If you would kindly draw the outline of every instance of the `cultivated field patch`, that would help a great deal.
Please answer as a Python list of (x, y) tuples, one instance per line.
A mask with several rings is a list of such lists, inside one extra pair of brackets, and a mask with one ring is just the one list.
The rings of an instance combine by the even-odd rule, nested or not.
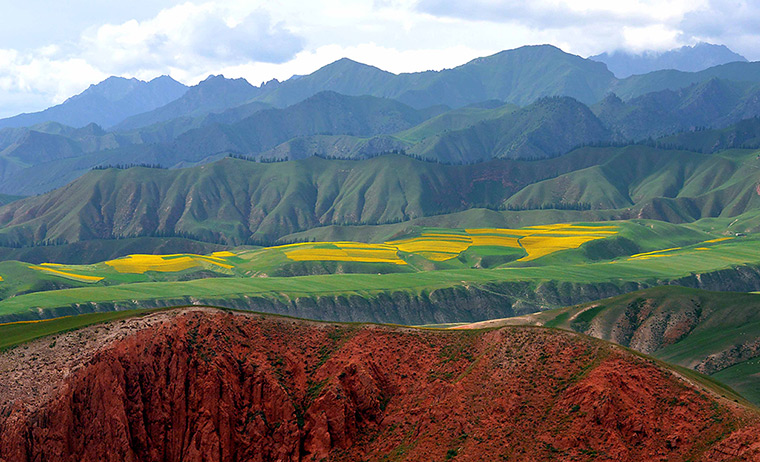
[(228, 263), (222, 258), (218, 256), (207, 256), (191, 254), (157, 255), (136, 254), (113, 260), (107, 261), (104, 263), (120, 273), (142, 274), (149, 271), (164, 272), (177, 272), (209, 264), (220, 268), (231, 269), (235, 266)]

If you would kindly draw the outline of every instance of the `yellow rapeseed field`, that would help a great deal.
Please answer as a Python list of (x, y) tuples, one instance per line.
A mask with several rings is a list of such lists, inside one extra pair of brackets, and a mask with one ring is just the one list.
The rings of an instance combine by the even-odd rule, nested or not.
[(236, 256), (236, 254), (232, 252), (226, 251), (219, 251), (217, 252), (213, 252), (211, 255), (214, 257), (232, 257)]
[(520, 248), (519, 237), (505, 236), (481, 235), (475, 235), (471, 237), (473, 246), (494, 246), (516, 248)]
[(49, 273), (64, 277), (82, 282), (96, 282), (100, 281), (104, 279), (103, 277), (99, 277), (86, 275), (82, 275), (60, 270), (52, 268), (51, 266), (64, 266), (62, 265), (49, 264), (45, 266), (39, 265), (30, 265), (28, 268)]
[(722, 237), (724, 238), (719, 238), (705, 241), (702, 243), (713, 243), (720, 242), (732, 239), (732, 237)]
[(648, 252), (636, 254), (632, 255), (628, 260), (641, 259), (647, 259), (658, 254), (662, 253), (681, 249), (681, 247), (675, 247), (673, 248), (665, 249)]
[(605, 238), (607, 236), (593, 235), (580, 235), (562, 236), (554, 234), (548, 235), (537, 233), (520, 239), (520, 243), (527, 253), (527, 256), (521, 258), (517, 261), (530, 261), (550, 254), (558, 251), (572, 249), (580, 247), (584, 243), (599, 239)]
[(530, 234), (535, 231), (527, 229), (519, 229), (497, 228), (477, 228), (475, 229), (466, 229), (465, 231), (471, 236), (485, 234), (497, 235), (518, 236), (524, 236)]
[(464, 251), (472, 245), (472, 240), (470, 236), (460, 234), (446, 233), (423, 233), (418, 237), (385, 242), (385, 244), (393, 246), (402, 252), (418, 254), (427, 259), (433, 261), (444, 261), (454, 258)]
[(380, 244), (370, 244), (350, 242), (335, 242), (329, 247), (323, 247), (326, 243), (292, 245), (288, 245), (285, 253), (288, 258), (295, 261), (336, 261), (357, 262), (390, 263), (404, 266), (407, 262), (397, 257), (397, 249), (392, 246)]
[(519, 261), (529, 261), (558, 251), (576, 248), (587, 242), (617, 234), (617, 228), (613, 226), (587, 226), (560, 223), (556, 224), (530, 227), (520, 229), (492, 228), (465, 229), (466, 235), (440, 232), (423, 233), (418, 237), (386, 242), (386, 244), (393, 245), (403, 252), (415, 253), (434, 261), (444, 261), (455, 257), (472, 246), (496, 246), (514, 248), (523, 248), (528, 254)]
[(167, 272), (176, 272), (200, 266), (205, 262), (227, 269), (233, 268), (233, 265), (225, 263), (223, 259), (217, 257), (189, 254), (161, 255), (154, 255), (137, 254), (105, 262), (105, 264), (110, 266), (120, 273), (142, 274), (148, 271)]
[[(335, 261), (407, 264), (398, 254), (405, 253), (418, 255), (432, 261), (445, 261), (455, 258), (472, 246), (486, 246), (525, 249), (526, 255), (521, 261), (532, 260), (561, 250), (572, 249), (592, 240), (601, 239), (617, 233), (617, 228), (613, 226), (587, 226), (567, 224), (555, 224), (517, 229), (499, 228), (478, 228), (448, 232), (441, 230), (422, 232), (419, 236), (389, 241), (382, 244), (372, 244), (356, 242), (318, 242), (290, 244), (267, 248), (260, 251), (281, 250), (287, 258), (294, 261)], [(219, 251), (207, 256), (191, 254), (161, 255), (148, 255), (138, 254), (104, 262), (119, 272), (141, 274), (148, 271), (177, 272), (208, 264), (227, 269), (235, 268), (226, 258), (239, 256), (231, 251)], [(244, 252), (244, 259), (249, 255)]]
[(577, 225), (566, 223), (560, 223), (556, 224), (531, 226), (524, 229), (529, 230), (559, 230), (557, 229), (566, 230), (585, 230), (591, 232), (601, 231), (606, 230), (615, 230), (618, 228), (614, 226), (597, 226), (581, 225)]

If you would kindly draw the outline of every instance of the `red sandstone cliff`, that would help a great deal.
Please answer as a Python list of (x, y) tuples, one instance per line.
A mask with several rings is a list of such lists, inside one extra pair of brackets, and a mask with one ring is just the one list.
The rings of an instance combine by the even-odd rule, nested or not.
[[(119, 335), (90, 352), (79, 351), (75, 362), (63, 367), (74, 333), (52, 345), (46, 340), (38, 346), (37, 361), (56, 353), (43, 383), (24, 382), (24, 374), (44, 374), (38, 369), (0, 375), (0, 412), (0, 458), (5, 461), (169, 461), (448, 460), (759, 460), (758, 421), (752, 412), (714, 398), (646, 360), (605, 343), (572, 334), (536, 328), (506, 328), (495, 331), (430, 331), (384, 327), (335, 325), (212, 311), (195, 310), (158, 314), (152, 323), (136, 325), (126, 321), (114, 326)], [(24, 350), (17, 349), (3, 355), (22, 355)]]

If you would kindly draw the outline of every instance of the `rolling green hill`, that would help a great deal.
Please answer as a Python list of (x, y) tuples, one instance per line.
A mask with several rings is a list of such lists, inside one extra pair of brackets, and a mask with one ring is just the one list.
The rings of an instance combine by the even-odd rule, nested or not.
[[(735, 219), (760, 209), (760, 196), (757, 192), (758, 159), (753, 151), (733, 151), (712, 155), (660, 150), (640, 145), (621, 148), (583, 148), (561, 157), (539, 161), (496, 160), (472, 165), (444, 165), (414, 160), (405, 156), (389, 155), (363, 161), (329, 160), (314, 157), (299, 161), (260, 163), (231, 159), (187, 169), (166, 170), (144, 168), (95, 170), (65, 187), (40, 196), (23, 199), (0, 208), (0, 238), (6, 246), (71, 243), (84, 240), (144, 236), (174, 236), (235, 245), (250, 242), (269, 242), (295, 233), (330, 225), (351, 225), (397, 223), (429, 217), (432, 225), (448, 223), (447, 214), (478, 208), (513, 211), (495, 212), (508, 223), (519, 223), (524, 210), (534, 224), (549, 223), (561, 216), (578, 220), (649, 218), (681, 223), (707, 218)], [(757, 228), (758, 223), (750, 218), (744, 231)]]
[(661, 144), (680, 148), (692, 151), (706, 153), (712, 153), (730, 149), (737, 149), (748, 148), (755, 149), (760, 148), (760, 118), (754, 117), (739, 122), (723, 129), (704, 129), (676, 134), (658, 140)]
[(174, 162), (201, 159), (209, 155), (221, 152), (231, 152), (250, 155), (265, 151), (295, 137), (319, 134), (344, 134), (358, 136), (370, 136), (398, 132), (418, 124), (433, 114), (417, 110), (393, 100), (367, 96), (351, 97), (332, 92), (322, 92), (286, 109), (274, 109), (257, 112), (251, 116), (230, 125), (215, 124), (211, 126), (187, 132), (176, 139), (170, 147), (171, 153), (164, 165), (170, 165)]
[(16, 139), (15, 143), (0, 153), (0, 190), (15, 194), (36, 194), (49, 191), (72, 181), (96, 166), (134, 164), (158, 164), (168, 167), (183, 167), (218, 159), (228, 153), (253, 154), (273, 147), (292, 138), (322, 133), (345, 133), (363, 136), (371, 136), (408, 129), (445, 110), (439, 107), (426, 110), (417, 110), (392, 100), (370, 97), (351, 97), (326, 92), (286, 109), (266, 110), (261, 103), (250, 103), (231, 111), (196, 117), (183, 117), (127, 132), (104, 132), (99, 135), (70, 137), (58, 134), (47, 134), (33, 130), (22, 134), (8, 133), (9, 140)]

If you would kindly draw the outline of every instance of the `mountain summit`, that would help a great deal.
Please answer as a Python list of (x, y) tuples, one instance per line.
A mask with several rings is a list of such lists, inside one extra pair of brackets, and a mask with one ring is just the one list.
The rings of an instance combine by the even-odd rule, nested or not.
[(133, 115), (152, 110), (178, 98), (187, 91), (187, 87), (168, 76), (161, 76), (147, 82), (133, 78), (111, 77), (97, 84), (91, 86), (83, 92), (68, 99), (60, 104), (36, 113), (27, 113), (0, 120), (0, 128), (19, 127), (30, 126), (46, 122), (56, 122), (78, 128), (94, 123), (104, 127), (109, 127)]
[(637, 75), (659, 70), (670, 69), (691, 72), (698, 72), (715, 66), (732, 62), (747, 62), (746, 58), (734, 52), (725, 46), (701, 42), (693, 46), (686, 46), (661, 53), (647, 52), (640, 54), (635, 54), (623, 52), (604, 53), (590, 57), (588, 59), (605, 63), (617, 78), (625, 78), (633, 75)]

